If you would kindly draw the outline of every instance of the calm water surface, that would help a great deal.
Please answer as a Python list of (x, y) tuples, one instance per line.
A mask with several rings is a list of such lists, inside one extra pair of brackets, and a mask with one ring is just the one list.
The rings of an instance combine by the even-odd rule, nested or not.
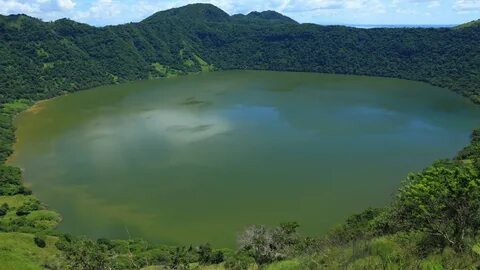
[(454, 93), (421, 83), (392, 79), (296, 73), (239, 71), (194, 75), (173, 79), (137, 82), (114, 86), (102, 87), (58, 98), (41, 104), (19, 116), (16, 122), (18, 141), (11, 163), (23, 167), (27, 181), (41, 200), (62, 214), (64, 218), (60, 228), (67, 232), (95, 237), (141, 237), (155, 242), (171, 244), (210, 243), (216, 246), (234, 246), (236, 235), (248, 224), (264, 224), (273, 225), (286, 221), (299, 221), (304, 233), (315, 235), (323, 233), (349, 215), (371, 206), (381, 206), (387, 203), (403, 178), (411, 171), (417, 171), (439, 158), (449, 158), (468, 143), (470, 131), (480, 124), (480, 109)]

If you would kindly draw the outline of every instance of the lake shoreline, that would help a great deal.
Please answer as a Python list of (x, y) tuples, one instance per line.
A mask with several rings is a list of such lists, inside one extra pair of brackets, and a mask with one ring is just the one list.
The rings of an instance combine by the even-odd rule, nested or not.
[[(328, 74), (305, 72), (301, 72), (305, 74), (294, 74), (288, 73), (282, 74), (283, 72), (267, 71), (260, 73), (256, 74), (254, 73), (250, 73), (250, 75), (260, 77), (259, 74), (263, 74), (265, 76), (271, 76), (278, 73), (282, 76), (286, 76), (286, 75), (290, 74), (291, 77), (305, 76), (315, 78), (328, 78), (333, 81), (341, 80), (338, 83), (344, 84), (345, 80), (340, 79), (344, 77), (346, 78), (350, 78), (346, 80), (347, 81), (352, 80), (357, 81), (359, 80), (364, 81), (368, 81), (368, 76), (354, 76), (333, 74)], [(87, 97), (91, 99), (97, 94), (98, 87), (91, 89), (85, 91), (88, 93), (78, 93), (79, 96)], [(129, 87), (135, 87), (135, 82), (127, 84), (123, 84), (111, 86), (111, 85), (105, 87), (110, 89), (109, 92), (111, 94), (119, 89), (111, 89), (112, 87), (118, 87), (122, 88)], [(218, 77), (222, 77), (228, 74), (233, 74), (238, 73), (234, 71), (228, 71), (226, 72), (213, 72), (211, 76)], [(29, 112), (33, 115), (39, 114), (42, 112), (41, 110), (45, 103), (42, 103)], [(382, 84), (388, 84), (391, 79), (383, 77), (378, 77), (378, 78), (382, 80)], [(362, 109), (360, 113), (382, 113), (382, 111), (378, 111), (372, 110), (374, 111), (369, 110), (365, 111)], [(192, 81), (198, 79), (204, 79), (204, 76), (200, 77), (192, 76), (194, 77), (187, 78), (186, 81)], [(170, 131), (175, 132), (184, 132), (188, 129), (180, 129), (169, 129)], [(419, 85), (415, 84), (415, 87), (426, 87), (423, 85), (429, 85), (422, 82), (421, 81)], [(400, 80), (407, 84), (408, 80), (395, 79), (392, 81), (394, 84), (398, 84), (395, 80)], [(107, 105), (106, 107), (114, 108), (119, 106), (114, 105), (112, 106)], [(205, 132), (206, 129), (196, 130), (200, 132)], [(144, 85), (157, 85), (157, 82), (149, 84)], [(145, 106), (151, 108), (157, 108), (159, 107), (153, 106)], [(357, 94), (362, 94), (362, 91), (356, 91)], [(445, 91), (449, 93), (451, 92), (447, 90), (443, 89), (440, 91)], [(155, 90), (151, 92), (151, 94), (159, 92)], [(244, 70), (238, 72), (240, 74), (244, 73)], [(86, 108), (81, 108), (84, 110), (89, 110), (87, 106)], [(153, 98), (155, 100), (160, 100), (159, 98)], [(145, 101), (142, 100), (141, 104), (144, 104)], [(93, 100), (98, 100), (98, 98), (93, 98)], [(376, 79), (377, 77), (372, 77), (372, 79)], [(162, 85), (163, 85), (163, 82), (158, 82)], [(187, 95), (188, 98), (193, 95)], [(382, 79), (387, 79), (389, 80), (384, 81)], [(166, 91), (158, 91), (163, 93)], [(184, 78), (189, 76), (183, 76)], [(68, 99), (71, 101), (74, 99)], [(181, 102), (177, 103), (181, 105)], [(68, 218), (64, 219), (68, 221)], [(457, 95), (451, 94), (453, 96)], [(183, 98), (179, 100), (184, 100)], [(257, 71), (252, 71), (253, 72)]]
[[(15, 115), (15, 117), (24, 112), (38, 113), (42, 111), (46, 103), (52, 100), (62, 97), (70, 95), (72, 93), (66, 93), (59, 96), (47, 99), (41, 100), (32, 105), (24, 111), (19, 113)], [(385, 79), (394, 79), (404, 81), (409, 81), (429, 85), (433, 85), (427, 82), (417, 81), (398, 78), (395, 78), (380, 76), (356, 75), (350, 75), (356, 77), (362, 77), (366, 78), (371, 77)], [(292, 71), (294, 72), (286, 72), (289, 73), (301, 73), (321, 75), (331, 75), (346, 76), (350, 76), (346, 74), (330, 74), (326, 73), (304, 72), (298, 72)], [(7, 158), (6, 164), (10, 164), (13, 159), (15, 159), (16, 153), (15, 149), (15, 145), (18, 141), (18, 138), (16, 138), (14, 146), (14, 150), (12, 154)], [(78, 92), (89, 91), (93, 91), (98, 88), (103, 86), (100, 86), (89, 89), (85, 89)], [(259, 71), (272, 72), (281, 72), (283, 71), (265, 70), (261, 70)], [(139, 82), (137, 81), (130, 81), (128, 82), (122, 83), (119, 85), (125, 84)], [(155, 81), (159, 79), (150, 79), (148, 80), (139, 80), (142, 81)], [(173, 79), (181, 78), (193, 74), (188, 74), (183, 76), (174, 78)], [(226, 72), (224, 71), (216, 71), (211, 73)], [(448, 89), (446, 90), (456, 93), (457, 95), (459, 94), (455, 92)], [(115, 86), (115, 84), (109, 84), (108, 86)], [(244, 70), (232, 70), (235, 71), (246, 71)], [(203, 74), (201, 73), (196, 73), (192, 75)], [(249, 71), (257, 71), (255, 70), (246, 70)], [(461, 97), (466, 98), (465, 95)], [(467, 98), (470, 102), (472, 100)]]
[[(65, 94), (47, 99), (45, 99), (37, 101), (28, 107), (24, 110), (19, 112), (14, 115), (12, 120), (14, 124), (18, 116), (25, 112), (32, 113), (38, 113), (44, 109), (44, 107), (47, 103), (60, 97), (69, 95), (69, 93)], [(11, 155), (5, 160), (5, 164), (11, 164), (11, 163), (15, 158), (16, 154), (17, 154), (15, 150), (16, 146), (19, 141), (19, 140), (16, 135), (16, 129), (15, 132), (15, 141), (13, 145), (12, 146), (13, 151)]]

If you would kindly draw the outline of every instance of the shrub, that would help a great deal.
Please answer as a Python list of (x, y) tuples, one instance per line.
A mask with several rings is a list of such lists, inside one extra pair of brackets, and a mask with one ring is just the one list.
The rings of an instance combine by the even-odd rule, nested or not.
[(198, 259), (201, 264), (218, 264), (224, 261), (224, 255), (222, 251), (212, 251), (212, 250), (209, 244), (204, 244), (206, 245), (200, 245), (197, 249)]
[(18, 216), (25, 216), (29, 214), (30, 214), (30, 210), (26, 207), (19, 207), (21, 208), (17, 209), (16, 214)]
[(41, 248), (45, 248), (46, 247), (46, 243), (44, 239), (42, 238), (44, 237), (36, 236), (34, 238), (34, 242), (37, 246)]
[(213, 252), (210, 262), (213, 264), (219, 264), (223, 262), (224, 260), (224, 253), (221, 251), (216, 251), (214, 252)]
[(36, 211), (40, 209), (41, 208), (40, 203), (39, 201), (35, 200), (34, 201), (30, 201), (24, 204), (17, 209), (16, 214), (18, 216), (24, 216), (29, 214), (33, 211)]
[(254, 226), (248, 227), (245, 231), (239, 238), (240, 249), (246, 252), (252, 256), (258, 264), (265, 264), (287, 258), (293, 251), (296, 245), (300, 243), (296, 230), (300, 226), (295, 221), (290, 223), (284, 223), (277, 227), (272, 229), (264, 226)]
[(432, 238), (441, 240), (443, 246), (451, 246), (457, 249), (463, 248), (465, 239), (474, 237), (480, 228), (480, 179), (478, 171), (470, 164), (462, 163), (434, 164), (421, 173), (410, 175), (400, 190), (392, 209), (397, 223), (401, 225), (406, 230), (417, 230), (424, 231)]
[(1, 205), (0, 208), (0, 217), (3, 216), (5, 216), (7, 213), (9, 209), (9, 208), (8, 204), (5, 203)]
[(236, 253), (232, 256), (230, 256), (226, 258), (225, 263), (225, 267), (226, 269), (237, 270), (243, 270), (252, 269), (251, 266), (256, 264), (255, 263), (254, 259), (247, 255), (243, 253)]
[(367, 239), (373, 236), (376, 230), (384, 230), (378, 227), (382, 227), (380, 224), (383, 220), (382, 216), (384, 213), (382, 209), (373, 208), (369, 208), (361, 213), (353, 215), (348, 218), (345, 223), (341, 225), (331, 232), (329, 236), (328, 235), (330, 241), (336, 244), (344, 244), (348, 243), (352, 241), (354, 242), (358, 240)]
[(62, 269), (81, 269), (88, 270), (111, 269), (111, 258), (109, 253), (104, 245), (100, 245), (93, 241), (88, 239), (70, 237), (69, 235), (66, 235), (56, 243), (56, 247), (62, 252), (62, 256), (66, 265), (63, 266)]

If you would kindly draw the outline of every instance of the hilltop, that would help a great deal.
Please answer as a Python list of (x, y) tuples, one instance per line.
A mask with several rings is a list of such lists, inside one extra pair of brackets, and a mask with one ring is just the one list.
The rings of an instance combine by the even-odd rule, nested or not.
[(480, 229), (480, 129), (472, 132), (471, 143), (453, 159), (436, 162), (420, 173), (407, 176), (391, 204), (382, 209), (369, 209), (351, 217), (324, 237), (312, 238), (297, 233), (298, 223), (284, 223), (277, 227), (253, 226), (244, 231), (239, 250), (216, 250), (207, 245), (184, 247), (156, 246), (141, 240), (92, 240), (65, 234), (55, 229), (62, 218), (39, 202), (23, 184), (21, 169), (5, 165), (5, 161), (11, 154), (15, 137), (13, 121), (15, 115), (36, 101), (96, 86), (142, 79), (153, 79), (219, 70), (244, 69), (298, 71), (392, 77), (420, 81), (450, 89), (480, 104), (480, 28), (477, 21), (455, 28), (395, 28), (359, 29), (349, 27), (302, 24), (273, 11), (255, 12), (245, 15), (229, 15), (217, 7), (207, 4), (195, 4), (156, 13), (141, 22), (113, 26), (95, 27), (65, 19), (49, 22), (23, 15), (0, 16), (0, 244), (0, 262), (6, 262), (6, 269), (138, 269), (142, 267), (168, 269), (256, 269), (262, 267), (269, 269), (466, 269), (480, 265), (480, 244), (478, 240)]
[(173, 8), (168, 10), (158, 12), (149, 17), (142, 21), (144, 23), (153, 23), (164, 20), (169, 19), (174, 19), (188, 21), (220, 22), (225, 22), (230, 20), (230, 16), (225, 12), (219, 8), (211, 4), (190, 4), (185, 6), (177, 8)]

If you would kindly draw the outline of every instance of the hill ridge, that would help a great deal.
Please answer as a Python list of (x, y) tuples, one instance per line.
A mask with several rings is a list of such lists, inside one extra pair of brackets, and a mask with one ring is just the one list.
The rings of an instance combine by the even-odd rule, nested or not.
[(480, 27), (480, 19), (476, 19), (478, 20), (474, 20), (463, 24), (461, 24), (456, 27), (457, 29), (461, 28), (474, 27)]
[[(230, 15), (212, 4), (192, 4), (186, 6), (158, 12), (140, 22), (102, 27), (96, 27), (74, 22), (69, 19), (61, 19), (54, 22), (43, 22), (37, 19), (11, 20), (0, 17), (0, 99), (8, 101), (18, 97), (37, 100), (96, 86), (133, 80), (173, 76), (201, 71), (237, 69), (257, 69), (347, 74), (392, 77), (428, 82), (435, 85), (449, 88), (468, 97), (475, 102), (480, 102), (480, 78), (477, 74), (480, 34), (478, 27), (467, 27), (460, 29), (405, 28), (399, 29), (363, 29), (305, 24), (300, 24), (275, 11), (253, 12), (246, 15)], [(19, 15), (9, 18), (32, 18)]]

